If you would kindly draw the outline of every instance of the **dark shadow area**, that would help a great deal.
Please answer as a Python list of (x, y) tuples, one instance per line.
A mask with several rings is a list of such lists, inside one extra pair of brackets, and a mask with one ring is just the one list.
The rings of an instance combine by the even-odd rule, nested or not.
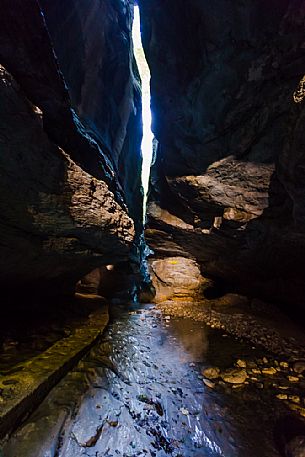
[(0, 326), (0, 375), (9, 374), (21, 370), (23, 362), (40, 354), (46, 350), (59, 340), (66, 338), (86, 320), (90, 314), (101, 306), (100, 303), (78, 299), (74, 297), (54, 297), (52, 300), (47, 297), (41, 298), (37, 301), (34, 299), (30, 302), (27, 295), (26, 302), (24, 298), (17, 302), (11, 301), (9, 306), (2, 307)]
[(286, 416), (282, 417), (276, 422), (274, 430), (274, 440), (279, 453), (283, 457), (300, 457), (304, 454), (305, 444), (305, 421), (296, 415), (291, 414)]

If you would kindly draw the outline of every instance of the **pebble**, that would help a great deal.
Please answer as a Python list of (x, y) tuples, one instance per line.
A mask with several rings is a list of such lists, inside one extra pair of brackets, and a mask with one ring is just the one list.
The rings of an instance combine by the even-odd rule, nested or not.
[(286, 362), (282, 362), (284, 361), (280, 362), (280, 364), (279, 364), (281, 368), (288, 368), (289, 366), (290, 365)]
[(298, 382), (299, 380), (299, 378), (294, 376), (288, 376), (289, 383), (290, 382)]
[(262, 373), (266, 375), (273, 375), (278, 372), (277, 371), (274, 367), (267, 367), (269, 368), (264, 368), (262, 369)]
[(297, 373), (300, 374), (304, 372), (305, 370), (305, 361), (296, 361), (293, 366), (293, 370)]
[(261, 374), (261, 370), (259, 369), (254, 368), (254, 369), (251, 370), (253, 374)]
[(295, 395), (289, 395), (289, 400), (293, 402), (294, 403), (300, 403), (300, 397)]
[(232, 384), (240, 384), (245, 382), (248, 376), (246, 371), (242, 369), (230, 369), (228, 370), (227, 370), (221, 374), (221, 378), (226, 382)]
[(204, 384), (208, 387), (210, 388), (214, 388), (215, 387), (215, 383), (214, 383), (208, 379), (203, 379)]
[(305, 408), (302, 408), (301, 406), (294, 403), (288, 403), (289, 408), (293, 410), (294, 411), (298, 412), (301, 416), (305, 417)]
[(219, 377), (220, 373), (220, 369), (217, 367), (210, 367), (203, 370), (202, 371), (203, 376), (208, 379), (215, 379)]
[(185, 408), (181, 407), (183, 408), (180, 408), (180, 410), (182, 414), (187, 416), (188, 414), (189, 416), (189, 411)]
[(287, 400), (288, 398), (289, 397), (285, 394), (277, 394), (276, 397), (277, 398), (281, 400)]
[(247, 364), (246, 361), (239, 359), (238, 361), (237, 359), (236, 365), (241, 368), (246, 368)]

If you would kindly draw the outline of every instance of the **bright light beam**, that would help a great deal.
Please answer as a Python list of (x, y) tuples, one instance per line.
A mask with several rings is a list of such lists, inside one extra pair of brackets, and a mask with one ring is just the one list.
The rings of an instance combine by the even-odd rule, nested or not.
[(154, 136), (151, 130), (151, 120), (152, 122), (150, 103), (151, 96), (150, 95), (150, 71), (145, 56), (141, 41), (140, 20), (139, 6), (134, 6), (134, 18), (132, 34), (133, 40), (135, 58), (138, 66), (140, 75), (142, 82), (142, 109), (143, 131), (143, 135), (141, 147), (143, 159), (142, 172), (142, 183), (144, 191), (144, 218), (145, 218), (147, 195), (149, 183), (150, 169), (152, 159), (153, 141)]

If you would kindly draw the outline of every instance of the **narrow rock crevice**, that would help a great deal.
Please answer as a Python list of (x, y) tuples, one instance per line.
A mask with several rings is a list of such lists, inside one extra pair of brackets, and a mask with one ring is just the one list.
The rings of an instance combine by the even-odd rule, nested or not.
[(173, 457), (300, 457), (304, 455), (305, 431), (305, 319), (305, 135), (304, 131), (305, 3), (300, 0), (217, 0), (213, 2), (191, 0), (2, 0), (0, 22), (0, 261), (1, 312), (0, 331), (0, 457), (100, 457), (104, 456)]

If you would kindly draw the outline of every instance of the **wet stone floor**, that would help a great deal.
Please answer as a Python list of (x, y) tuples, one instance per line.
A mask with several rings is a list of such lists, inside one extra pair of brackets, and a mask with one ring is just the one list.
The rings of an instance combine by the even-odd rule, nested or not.
[(35, 412), (29, 416), (3, 446), (0, 452), (1, 457), (120, 457), (161, 457), (165, 456), (184, 457), (277, 457), (284, 455), (277, 449), (276, 432), (277, 423), (288, 414), (288, 408), (268, 390), (249, 383), (237, 388), (223, 384), (207, 386), (203, 381), (202, 370), (213, 365), (224, 369), (233, 366), (237, 359), (249, 361), (268, 355), (248, 344), (237, 340), (221, 332), (209, 329), (201, 322), (165, 317), (151, 305), (112, 308), (112, 322), (105, 333), (102, 341), (54, 388)]

